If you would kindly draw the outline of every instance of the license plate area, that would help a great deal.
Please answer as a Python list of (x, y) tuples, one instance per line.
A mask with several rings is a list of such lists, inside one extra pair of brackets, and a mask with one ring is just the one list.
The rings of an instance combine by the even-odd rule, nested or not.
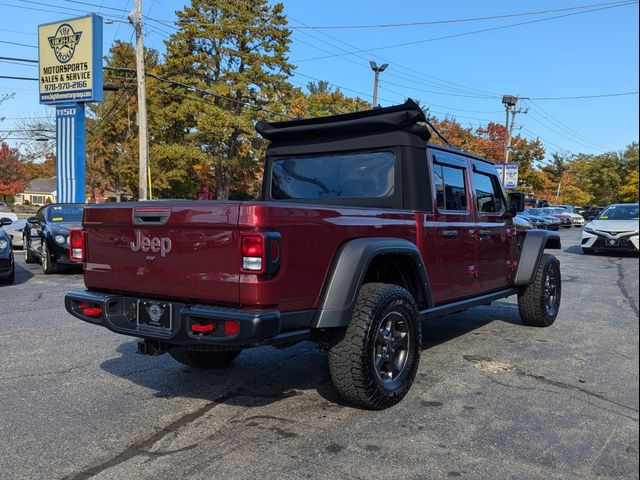
[(619, 245), (618, 240), (612, 239), (608, 239), (606, 242), (607, 246), (612, 247), (614, 247)]
[(138, 330), (154, 331), (166, 333), (171, 332), (173, 324), (173, 307), (171, 303), (161, 302), (150, 300), (138, 300), (137, 305), (137, 326)]

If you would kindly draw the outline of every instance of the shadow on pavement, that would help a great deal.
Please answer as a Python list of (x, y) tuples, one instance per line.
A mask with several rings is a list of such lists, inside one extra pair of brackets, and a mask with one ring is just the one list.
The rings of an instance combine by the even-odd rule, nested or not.
[(25, 283), (35, 275), (33, 273), (17, 263), (15, 263), (15, 270), (16, 274), (15, 279), (13, 285), (17, 285)]
[[(203, 399), (219, 403), (227, 403), (248, 407), (259, 407), (301, 394), (307, 390), (316, 390), (321, 397), (334, 404), (345, 405), (331, 383), (326, 354), (321, 352), (311, 342), (304, 342), (283, 350), (267, 347), (260, 347), (246, 350), (229, 366), (216, 370), (202, 370), (184, 366), (175, 361), (167, 354), (157, 357), (146, 357), (136, 354), (138, 339), (119, 344), (116, 350), (122, 356), (104, 361), (100, 366), (104, 371), (154, 391), (154, 396), (161, 398), (185, 397)], [(455, 338), (463, 336), (495, 321), (521, 325), (517, 305), (507, 302), (495, 302), (491, 307), (476, 307), (471, 313), (461, 313), (423, 322), (423, 351), (437, 346)]]

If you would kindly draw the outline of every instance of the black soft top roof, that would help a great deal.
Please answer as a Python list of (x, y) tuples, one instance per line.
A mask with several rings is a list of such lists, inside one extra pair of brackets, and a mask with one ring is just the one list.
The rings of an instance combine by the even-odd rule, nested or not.
[(384, 142), (389, 145), (395, 144), (402, 145), (411, 144), (425, 146), (430, 137), (430, 133), (426, 127), (417, 123), (426, 121), (425, 116), (419, 105), (409, 99), (404, 104), (388, 107), (352, 113), (315, 118), (269, 123), (260, 120), (256, 125), (256, 129), (259, 134), (272, 142), (272, 147), (288, 144), (302, 144), (332, 142), (347, 142), (351, 139), (356, 140), (363, 137), (380, 136), (384, 137)]

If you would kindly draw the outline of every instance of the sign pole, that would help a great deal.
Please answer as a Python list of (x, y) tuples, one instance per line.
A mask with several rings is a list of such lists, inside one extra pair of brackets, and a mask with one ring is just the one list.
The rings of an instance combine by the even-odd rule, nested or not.
[(62, 203), (86, 203), (85, 184), (85, 108), (83, 103), (72, 103), (74, 104), (56, 106), (56, 170), (57, 202)]

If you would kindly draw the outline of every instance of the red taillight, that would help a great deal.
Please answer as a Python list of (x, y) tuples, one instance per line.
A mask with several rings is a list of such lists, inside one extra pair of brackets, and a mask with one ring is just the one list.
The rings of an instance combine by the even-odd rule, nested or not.
[(225, 321), (224, 324), (224, 329), (225, 335), (230, 336), (234, 336), (238, 334), (240, 330), (240, 323), (237, 321)]
[(265, 260), (264, 238), (262, 234), (242, 234), (241, 239), (242, 263), (242, 271), (249, 273), (259, 274), (264, 272)]
[(71, 229), (69, 236), (69, 256), (71, 261), (74, 262), (81, 263), (85, 261), (85, 234), (84, 230), (80, 229)]
[(277, 232), (249, 232), (240, 234), (241, 250), (241, 273), (264, 275), (273, 275), (279, 270), (282, 253), (281, 248), (281, 235)]

